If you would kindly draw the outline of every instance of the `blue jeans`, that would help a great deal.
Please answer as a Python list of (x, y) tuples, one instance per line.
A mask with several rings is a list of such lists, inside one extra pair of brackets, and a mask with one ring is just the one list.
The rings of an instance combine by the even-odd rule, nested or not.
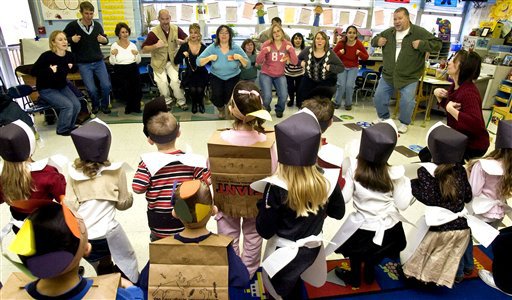
[[(91, 98), (93, 108), (97, 108), (101, 107), (106, 108), (109, 106), (109, 97), (111, 89), (111, 84), (104, 60), (94, 62), (90, 63), (77, 63), (81, 76), (90, 98)], [(100, 84), (101, 92), (101, 106), (100, 103), (100, 96), (94, 80), (95, 75), (98, 80)]]
[(65, 88), (59, 89), (43, 89), (38, 91), (41, 97), (59, 112), (57, 127), (57, 133), (62, 133), (67, 132), (73, 129), (76, 121), (77, 116), (81, 109), (81, 105), (79, 100), (74, 93), (70, 90), (68, 86), (63, 87)]
[[(377, 113), (379, 118), (385, 119), (389, 119), (390, 115), (388, 106), (395, 89), (393, 85), (388, 83), (382, 76), (378, 83), (374, 97), (374, 103), (376, 107)], [(411, 123), (411, 119), (412, 115), (415, 105), (415, 98), (416, 88), (418, 83), (417, 81), (400, 88), (400, 114), (399, 119), (401, 123), (408, 125)]]
[(278, 102), (275, 107), (275, 112), (283, 112), (285, 109), (286, 100), (288, 96), (286, 77), (284, 75), (279, 77), (272, 77), (262, 73), (260, 73), (260, 85), (263, 96), (264, 107), (270, 111), (270, 104), (272, 100), (272, 85), (275, 87), (278, 98)]
[(337, 75), (337, 89), (335, 97), (335, 103), (337, 106), (341, 106), (341, 101), (344, 96), (345, 100), (345, 106), (352, 106), (352, 101), (356, 78), (358, 73), (358, 68), (354, 68), (345, 68), (345, 70)]
[(468, 245), (462, 257), (457, 270), (456, 277), (459, 277), (464, 276), (464, 270), (471, 270), (474, 268), (473, 253), (473, 244), (472, 237), (470, 237)]

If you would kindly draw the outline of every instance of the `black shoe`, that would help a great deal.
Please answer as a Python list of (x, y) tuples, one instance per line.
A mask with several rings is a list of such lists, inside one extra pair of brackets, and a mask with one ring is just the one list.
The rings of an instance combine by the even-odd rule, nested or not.
[(130, 114), (132, 111), (128, 109), (125, 109), (124, 114)]
[(359, 288), (360, 286), (360, 280), (355, 280), (351, 277), (353, 277), (351, 271), (343, 269), (339, 267), (336, 267), (335, 270), (335, 275), (340, 279), (344, 281), (345, 283), (350, 285), (355, 288)]
[(339, 109), (340, 107), (340, 105), (338, 104), (334, 104), (334, 108), (336, 109)]
[(99, 108), (97, 107), (93, 107), (91, 113), (93, 114), (97, 114), (99, 112)]
[(143, 111), (139, 109), (137, 110), (132, 111), (132, 113), (141, 114), (142, 112)]
[(192, 103), (192, 107), (191, 112), (194, 114), (196, 114), (198, 110), (197, 105), (197, 103)]
[(205, 108), (204, 103), (199, 103), (198, 105), (198, 109), (200, 113), (204, 114), (205, 112)]
[(295, 102), (291, 100), (287, 102), (287, 107), (293, 107), (294, 103)]
[(276, 112), (276, 117), (278, 118), (282, 118), (283, 116), (283, 112)]
[(110, 114), (111, 113), (111, 109), (107, 107), (106, 108), (102, 108), (102, 112), (105, 114)]
[(350, 111), (352, 109), (352, 105), (345, 105), (345, 110)]
[(83, 277), (85, 272), (85, 268), (83, 266), (79, 266), (78, 270), (78, 274)]
[(59, 132), (61, 133), (57, 132), (57, 135), (66, 136), (70, 136), (72, 130), (67, 130), (69, 131)]

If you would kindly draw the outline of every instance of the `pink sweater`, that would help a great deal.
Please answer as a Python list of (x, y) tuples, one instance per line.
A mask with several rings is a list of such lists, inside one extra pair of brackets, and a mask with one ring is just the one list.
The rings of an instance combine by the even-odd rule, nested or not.
[[(256, 63), (261, 66), (261, 73), (265, 74), (271, 77), (279, 77), (284, 76), (286, 62), (285, 60), (288, 56), (291, 64), (295, 65), (299, 62), (296, 54), (294, 48), (290, 42), (283, 40), (279, 49), (277, 49), (275, 44), (271, 40), (267, 40), (261, 47), (261, 50), (258, 55), (256, 59)], [(285, 49), (290, 45), (289, 51)], [(270, 47), (270, 52), (268, 48), (268, 47)]]
[[(473, 166), (470, 173), (469, 177), (469, 181), (472, 188), (473, 197), (482, 197), (487, 198), (491, 201), (492, 200), (502, 200), (504, 204), (507, 200), (499, 199), (497, 193), (501, 176), (491, 175), (485, 172), (482, 167), (480, 161), (477, 161)], [(482, 219), (487, 222), (491, 222), (497, 220), (503, 219), (505, 213), (502, 205), (497, 205), (492, 207), (488, 212), (481, 215)]]

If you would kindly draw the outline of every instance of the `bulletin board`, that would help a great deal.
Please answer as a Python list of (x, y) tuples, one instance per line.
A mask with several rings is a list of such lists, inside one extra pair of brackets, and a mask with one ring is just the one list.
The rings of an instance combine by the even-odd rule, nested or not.
[[(79, 4), (85, 1), (79, 0), (40, 0), (43, 16), (44, 20), (71, 20), (80, 18), (79, 8)], [(95, 8), (94, 17), (95, 19), (99, 18), (98, 11), (98, 0), (87, 0), (92, 3)]]
[(115, 28), (118, 22), (123, 22), (127, 23), (130, 28), (134, 31), (134, 16), (133, 1), (115, 0), (102, 0), (101, 3), (102, 16), (103, 28), (108, 37), (115, 37)]

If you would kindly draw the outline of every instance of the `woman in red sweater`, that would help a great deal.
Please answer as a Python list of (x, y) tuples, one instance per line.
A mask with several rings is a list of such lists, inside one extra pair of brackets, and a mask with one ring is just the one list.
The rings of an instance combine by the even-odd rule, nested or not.
[(352, 98), (354, 90), (355, 82), (358, 72), (359, 60), (367, 60), (369, 56), (361, 41), (357, 40), (358, 33), (357, 28), (352, 25), (347, 27), (346, 34), (346, 38), (343, 38), (338, 42), (333, 50), (343, 63), (345, 70), (337, 75), (337, 92), (335, 98), (335, 108), (340, 108), (342, 98), (345, 97), (345, 110), (351, 110), (352, 106)]
[(438, 102), (447, 112), (447, 125), (464, 134), (468, 137), (468, 141), (464, 156), (465, 160), (483, 156), (486, 152), (489, 146), (489, 135), (486, 129), (482, 113), (482, 100), (479, 92), (473, 81), (479, 77), (481, 64), (481, 58), (477, 53), (460, 50), (448, 64), (447, 72), (450, 75), (454, 82), (449, 90), (438, 88), (433, 90)]

